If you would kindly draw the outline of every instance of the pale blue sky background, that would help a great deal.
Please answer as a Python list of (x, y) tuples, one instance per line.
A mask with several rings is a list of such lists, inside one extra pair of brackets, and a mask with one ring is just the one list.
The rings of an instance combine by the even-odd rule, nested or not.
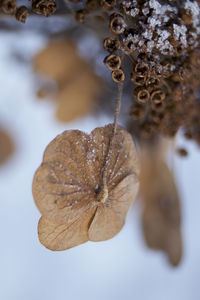
[[(54, 117), (54, 106), (48, 102), (36, 100), (34, 94), (34, 76), (31, 67), (28, 63), (21, 64), (15, 60), (13, 54), (14, 50), (29, 60), (34, 53), (44, 45), (45, 39), (37, 33), (8, 33), (0, 32), (0, 125), (9, 130), (16, 144), (16, 153), (7, 164), (0, 168), (0, 234), (1, 238), (0, 257), (0, 299), (5, 300), (112, 300), (147, 300), (200, 300), (200, 240), (199, 236), (200, 222), (200, 199), (199, 195), (200, 179), (199, 171), (200, 167), (200, 152), (194, 143), (186, 144), (191, 156), (185, 159), (175, 158), (175, 169), (183, 205), (183, 230), (185, 246), (185, 252), (182, 264), (179, 268), (174, 269), (169, 266), (164, 255), (147, 249), (144, 244), (141, 233), (137, 203), (134, 204), (128, 215), (126, 224), (121, 232), (111, 240), (99, 243), (88, 243), (63, 252), (52, 252), (44, 248), (39, 242), (37, 236), (37, 225), (40, 215), (33, 201), (31, 187), (34, 172), (41, 162), (43, 150), (52, 138), (64, 130), (74, 128), (78, 128), (90, 132), (94, 127), (101, 126), (112, 121), (104, 117), (87, 117), (67, 125), (57, 123)], [(178, 142), (181, 146), (185, 141), (180, 138)]]

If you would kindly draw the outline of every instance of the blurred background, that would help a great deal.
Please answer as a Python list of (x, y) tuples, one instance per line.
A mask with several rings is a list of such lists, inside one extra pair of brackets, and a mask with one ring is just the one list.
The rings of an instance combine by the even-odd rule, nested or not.
[[(37, 226), (40, 215), (34, 203), (31, 189), (34, 172), (41, 162), (44, 149), (49, 142), (58, 134), (67, 129), (80, 129), (88, 133), (96, 127), (104, 125), (113, 121), (112, 114), (99, 107), (99, 102), (91, 103), (103, 86), (98, 76), (104, 74), (105, 68), (102, 63), (103, 57), (97, 54), (100, 46), (94, 36), (84, 36), (80, 39), (79, 35), (74, 35), (78, 41), (79, 63), (85, 71), (89, 81), (93, 80), (92, 88), (83, 90), (87, 95), (83, 107), (79, 106), (79, 110), (75, 109), (72, 102), (65, 103), (62, 99), (78, 99), (79, 91), (74, 92), (79, 85), (88, 86), (75, 75), (77, 82), (70, 90), (70, 84), (67, 90), (62, 89), (70, 80), (71, 73), (76, 69), (76, 63), (70, 68), (71, 72), (62, 79), (62, 70), (56, 71), (56, 66), (50, 67), (51, 52), (42, 52), (49, 42), (45, 34), (34, 30), (25, 30), (16, 32), (0, 30), (0, 143), (1, 152), (0, 165), (0, 223), (1, 237), (0, 260), (0, 299), (9, 300), (60, 299), (107, 300), (134, 299), (141, 300), (146, 299), (151, 300), (196, 300), (200, 299), (200, 241), (199, 236), (200, 220), (199, 183), (200, 151), (194, 142), (187, 143), (180, 134), (177, 138), (177, 144), (186, 146), (190, 156), (183, 158), (174, 155), (174, 164), (173, 168), (181, 200), (183, 220), (182, 227), (184, 249), (182, 261), (177, 268), (171, 267), (163, 253), (159, 251), (152, 251), (146, 247), (142, 233), (140, 217), (141, 209), (137, 199), (128, 214), (125, 226), (117, 236), (106, 242), (94, 243), (90, 242), (63, 252), (53, 252), (40, 245), (37, 234)], [(93, 60), (93, 70), (86, 66), (87, 61), (88, 49), (92, 49), (90, 53), (90, 60)], [(70, 43), (66, 44), (59, 45), (66, 54), (65, 47), (73, 53), (73, 48)], [(122, 118), (126, 111), (126, 100), (124, 96), (122, 111)], [(110, 95), (114, 102), (116, 94), (115, 90), (110, 89)], [(50, 57), (46, 64), (41, 56)], [(44, 76), (45, 72), (52, 75), (48, 79)], [(53, 63), (60, 62), (57, 55)], [(92, 72), (95, 73), (95, 79), (90, 77)], [(106, 104), (108, 99), (102, 99)], [(46, 25), (48, 30), (49, 20)]]

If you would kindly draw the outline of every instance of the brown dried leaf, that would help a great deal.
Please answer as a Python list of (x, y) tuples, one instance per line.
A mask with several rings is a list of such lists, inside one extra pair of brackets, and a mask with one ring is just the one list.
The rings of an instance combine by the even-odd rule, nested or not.
[[(84, 222), (86, 211), (89, 216), (84, 226), (88, 223), (87, 234), (87, 240), (99, 241), (111, 238), (120, 231), (124, 223), (125, 218), (130, 205), (136, 195), (138, 187), (138, 181), (139, 165), (136, 150), (131, 136), (123, 128), (119, 127), (114, 138), (112, 151), (110, 153), (110, 142), (112, 134), (113, 125), (108, 125), (104, 127), (97, 128), (89, 135), (77, 130), (66, 131), (54, 139), (47, 147), (45, 151), (42, 164), (36, 172), (33, 183), (33, 194), (37, 206), (44, 217), (41, 225), (39, 225), (39, 234), (41, 242), (47, 247), (51, 249), (66, 249), (85, 240), (85, 234), (77, 233), (77, 239), (72, 241), (69, 237), (72, 231), (79, 230), (79, 223)], [(56, 242), (51, 239), (47, 240), (48, 232), (54, 232), (53, 226), (57, 228), (58, 238), (56, 235)], [(65, 240), (61, 246), (60, 230), (62, 233), (64, 229), (63, 239)], [(106, 186), (102, 179), (106, 169)], [(41, 239), (41, 235), (41, 226), (43, 235)], [(73, 223), (72, 228), (68, 225)]]
[(181, 224), (181, 214), (180, 201), (173, 176), (165, 163), (156, 152), (154, 153), (149, 150), (142, 159), (140, 194), (144, 205), (142, 220), (145, 239), (148, 246), (153, 249), (158, 249), (164, 251), (168, 256), (170, 263), (175, 266), (179, 264), (182, 256), (182, 247)]

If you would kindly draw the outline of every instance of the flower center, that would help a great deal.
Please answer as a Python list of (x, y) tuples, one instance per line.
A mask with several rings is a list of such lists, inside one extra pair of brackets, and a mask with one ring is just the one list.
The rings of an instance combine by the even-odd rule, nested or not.
[(108, 198), (108, 190), (107, 186), (97, 186), (94, 191), (97, 196), (97, 201), (103, 203), (105, 203)]

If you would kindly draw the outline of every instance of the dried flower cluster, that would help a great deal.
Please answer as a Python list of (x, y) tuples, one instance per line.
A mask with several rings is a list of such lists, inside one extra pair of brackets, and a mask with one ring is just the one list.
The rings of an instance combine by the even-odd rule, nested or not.
[(129, 57), (132, 68), (130, 78), (134, 85), (133, 102), (130, 113), (133, 120), (132, 130), (136, 135), (144, 137), (151, 138), (159, 133), (170, 136), (174, 136), (180, 127), (184, 127), (186, 137), (195, 139), (200, 145), (200, 133), (199, 129), (200, 119), (199, 93), (200, 81), (200, 70), (199, 66), (200, 54), (200, 9), (198, 1), (185, 0), (181, 1), (165, 1), (153, 0), (147, 1), (134, 0), (130, 1), (120, 1), (120, 5), (115, 5), (115, 12), (110, 13), (110, 29), (113, 36), (104, 40), (104, 48), (110, 53), (105, 59), (105, 63), (112, 72), (121, 68), (121, 61), (119, 53), (123, 53)]
[[(104, 61), (111, 73), (113, 81), (117, 83), (124, 82), (125, 78), (130, 81), (133, 91), (130, 114), (133, 121), (129, 128), (136, 135), (143, 138), (151, 138), (159, 134), (173, 137), (180, 127), (184, 128), (184, 134), (189, 139), (193, 139), (200, 144), (200, 103), (199, 99), (200, 73), (200, 5), (199, 1), (191, 0), (122, 0), (118, 1), (112, 0), (89, 0), (85, 1), (73, 0), (70, 7), (74, 12), (77, 20), (82, 23), (86, 23), (98, 30), (96, 24), (94, 27), (94, 18), (105, 35), (109, 30), (110, 36), (104, 39), (104, 48), (108, 53)], [(25, 6), (17, 8), (16, 0), (0, 0), (1, 10), (5, 13), (15, 14), (18, 20), (25, 22), (28, 12)], [(35, 13), (49, 16), (55, 12), (56, 8), (55, 0), (32, 0), (32, 9)], [(129, 71), (122, 66), (125, 59), (129, 61)]]
[(17, 6), (17, 1), (15, 0), (0, 0), (0, 12), (10, 15), (14, 15), (19, 22), (25, 23), (27, 18), (29, 17), (31, 11), (36, 14), (41, 15), (43, 15), (47, 17), (55, 13), (56, 9), (56, 4), (55, 0), (30, 0), (31, 2), (31, 9), (30, 9), (25, 5), (21, 6)]
[[(65, 0), (68, 10), (72, 12), (78, 22), (87, 24), (103, 37), (103, 46), (106, 53), (104, 63), (110, 72), (113, 80), (122, 89), (122, 84), (126, 81), (131, 101), (129, 129), (143, 145), (143, 139), (147, 139), (147, 149), (153, 141), (157, 148), (160, 135), (173, 137), (181, 127), (186, 138), (195, 140), (200, 146), (200, 0), (194, 0), (70, 0)], [(40, 241), (48, 248), (54, 250), (61, 250), (69, 248), (89, 240), (96, 241), (104, 240), (112, 237), (122, 228), (127, 211), (136, 193), (138, 182), (138, 164), (134, 146), (129, 134), (119, 127), (114, 138), (111, 124), (103, 128), (97, 128), (89, 135), (76, 131), (67, 131), (56, 138), (46, 149), (42, 164), (34, 176), (33, 192), (36, 203), (42, 215), (38, 228)], [(141, 196), (143, 203), (143, 228), (146, 241), (149, 247), (162, 250), (167, 254), (171, 265), (178, 265), (182, 256), (181, 217), (180, 202), (173, 177), (163, 159), (158, 156), (156, 151), (151, 151), (142, 159)], [(57, 60), (52, 62), (53, 67), (49, 69), (59, 86), (63, 88), (60, 98), (65, 98), (67, 79), (63, 79), (67, 73), (65, 69), (70, 69), (70, 77), (81, 79), (75, 84), (72, 78), (70, 97), (75, 98), (76, 85), (85, 88), (86, 83), (77, 71), (77, 64), (67, 65), (62, 57), (62, 63), (60, 68)], [(0, 8), (3, 13), (15, 15), (17, 20), (25, 22), (29, 12), (26, 6), (17, 7), (16, 0), (0, 0)], [(32, 12), (46, 16), (52, 15), (56, 10), (55, 0), (31, 0)], [(89, 98), (93, 89), (92, 81), (88, 89), (84, 89), (85, 98)], [(187, 156), (187, 151), (180, 147), (176, 152), (183, 156)], [(76, 104), (84, 106), (83, 101)]]
[[(130, 130), (139, 137), (146, 138), (151, 138), (159, 134), (173, 137), (180, 127), (184, 128), (185, 137), (196, 140), (200, 145), (200, 133), (199, 129), (200, 119), (199, 95), (200, 79), (199, 56), (200, 58), (200, 1), (190, 0), (147, 0), (105, 1), (90, 0), (83, 4), (84, 9), (76, 11), (78, 21), (88, 23), (92, 15), (98, 17), (101, 21), (100, 26), (102, 26), (102, 20), (104, 20), (104, 25), (109, 27), (110, 36), (105, 38), (104, 43), (104, 49), (109, 53), (105, 58), (104, 62), (110, 71), (114, 82), (118, 83), (124, 81), (126, 76), (128, 82), (132, 83), (133, 90), (132, 101), (132, 105), (130, 113), (133, 121)], [(129, 71), (123, 67), (123, 62), (127, 58), (129, 62)], [(71, 1), (75, 3), (80, 1)]]
[(120, 231), (124, 224), (125, 218), (130, 205), (135, 198), (138, 188), (138, 176), (139, 170), (137, 154), (131, 135), (119, 126), (115, 135), (112, 140), (113, 125), (108, 125), (104, 127), (97, 128), (89, 135), (77, 130), (67, 131), (56, 137), (47, 147), (45, 151), (42, 163), (35, 175), (33, 185), (33, 193), (36, 204), (43, 215), (39, 221), (38, 232), (41, 243), (51, 250), (64, 250), (88, 241), (100, 241), (110, 239)]

